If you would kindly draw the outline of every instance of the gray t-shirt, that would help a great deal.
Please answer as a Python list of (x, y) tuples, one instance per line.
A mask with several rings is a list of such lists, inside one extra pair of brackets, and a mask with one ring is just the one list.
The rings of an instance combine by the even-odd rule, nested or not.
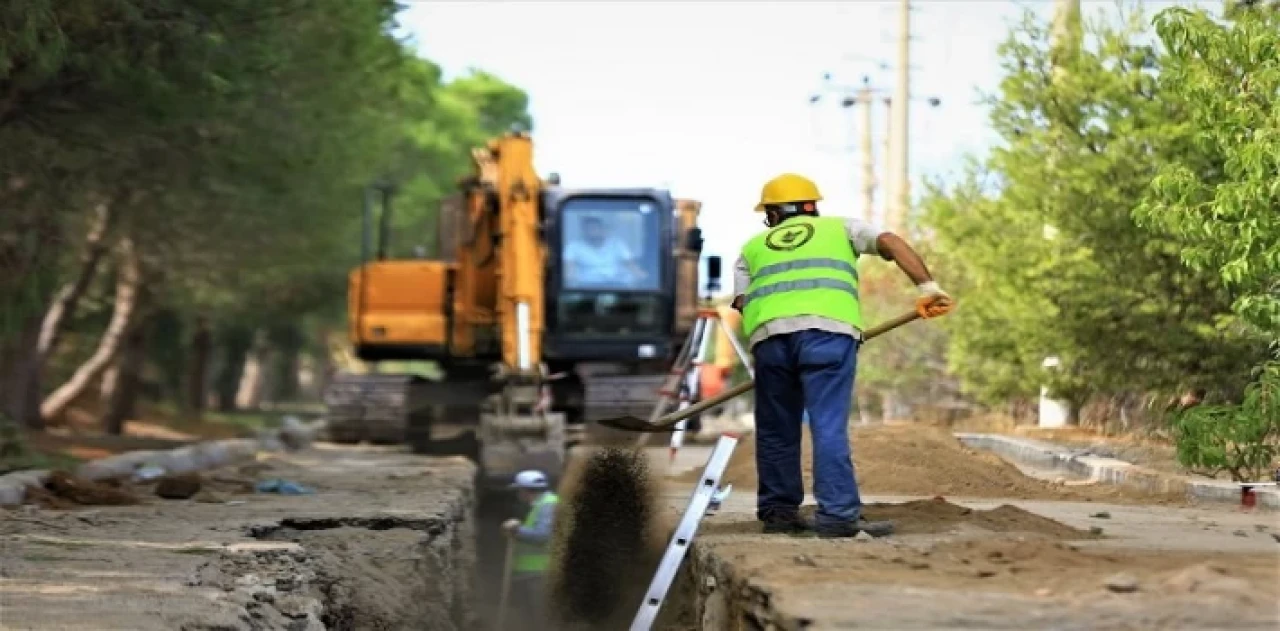
[[(777, 319), (768, 322), (761, 326), (753, 333), (748, 341), (749, 347), (753, 347), (760, 342), (772, 336), (813, 329), (849, 335), (857, 339), (861, 339), (861, 332), (846, 323), (819, 316), (804, 315)], [(846, 232), (856, 254), (880, 254), (876, 244), (877, 238), (886, 231), (874, 224), (857, 218), (844, 218)], [(734, 267), (734, 296), (744, 296), (751, 281), (749, 270), (744, 258), (739, 254)]]

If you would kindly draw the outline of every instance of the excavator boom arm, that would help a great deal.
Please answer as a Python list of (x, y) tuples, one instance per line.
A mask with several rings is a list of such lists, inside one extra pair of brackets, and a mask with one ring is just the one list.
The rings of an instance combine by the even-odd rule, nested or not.
[(507, 368), (523, 374), (536, 373), (541, 365), (541, 342), (544, 325), (544, 273), (546, 249), (540, 235), (539, 212), (540, 180), (534, 168), (532, 140), (525, 134), (512, 134), (495, 142), (500, 233), (498, 314), (501, 333), (503, 361)]

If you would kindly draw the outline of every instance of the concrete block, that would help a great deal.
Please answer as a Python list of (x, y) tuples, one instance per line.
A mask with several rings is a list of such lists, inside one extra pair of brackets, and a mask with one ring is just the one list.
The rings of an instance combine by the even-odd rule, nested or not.
[[(1011, 461), (1039, 468), (1065, 471), (1107, 484), (1132, 486), (1155, 492), (1184, 493), (1196, 500), (1209, 502), (1240, 503), (1240, 485), (1236, 483), (1171, 474), (1146, 468), (1118, 459), (1089, 455), (1047, 442), (995, 434), (955, 433), (956, 437), (967, 446), (992, 452)], [(1280, 511), (1280, 491), (1275, 487), (1255, 487), (1257, 506)]]

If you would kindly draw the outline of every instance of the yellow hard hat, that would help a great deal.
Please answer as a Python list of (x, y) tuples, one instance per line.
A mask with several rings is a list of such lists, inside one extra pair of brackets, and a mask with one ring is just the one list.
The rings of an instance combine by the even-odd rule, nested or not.
[(819, 201), (823, 199), (815, 183), (806, 177), (792, 173), (785, 173), (767, 181), (762, 189), (760, 203), (755, 207), (755, 212), (763, 212), (766, 205), (780, 204), (804, 201)]

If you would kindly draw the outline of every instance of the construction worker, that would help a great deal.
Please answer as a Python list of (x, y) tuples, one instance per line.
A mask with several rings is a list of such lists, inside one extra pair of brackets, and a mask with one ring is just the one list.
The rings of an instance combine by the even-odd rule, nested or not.
[[(918, 287), (917, 311), (925, 318), (946, 314), (954, 303), (932, 278), (920, 256), (902, 239), (863, 220), (819, 217), (817, 202), (823, 199), (815, 183), (803, 176), (787, 173), (765, 183), (756, 212), (764, 213), (767, 230), (747, 241), (735, 266), (734, 307), (743, 313), (743, 330), (754, 358), (755, 376), (757, 467), (759, 481), (757, 515), (767, 533), (796, 532), (812, 528), (821, 537), (852, 537), (863, 531), (874, 537), (893, 534), (892, 522), (871, 522), (861, 518), (862, 507), (851, 456), (848, 428), (858, 346), (864, 324), (858, 294), (857, 256), (872, 253), (894, 262)], [(809, 525), (798, 513), (804, 494), (801, 464), (802, 416), (807, 413), (813, 442), (814, 493), (818, 506), (815, 522)]]
[(510, 519), (503, 524), (504, 533), (512, 539), (515, 546), (512, 569), (511, 588), (512, 603), (517, 611), (521, 612), (523, 621), (519, 628), (532, 629), (545, 628), (547, 621), (545, 579), (550, 563), (549, 545), (559, 498), (549, 487), (547, 477), (542, 471), (526, 470), (518, 473), (510, 487), (516, 491), (519, 500), (531, 507), (524, 520)]

